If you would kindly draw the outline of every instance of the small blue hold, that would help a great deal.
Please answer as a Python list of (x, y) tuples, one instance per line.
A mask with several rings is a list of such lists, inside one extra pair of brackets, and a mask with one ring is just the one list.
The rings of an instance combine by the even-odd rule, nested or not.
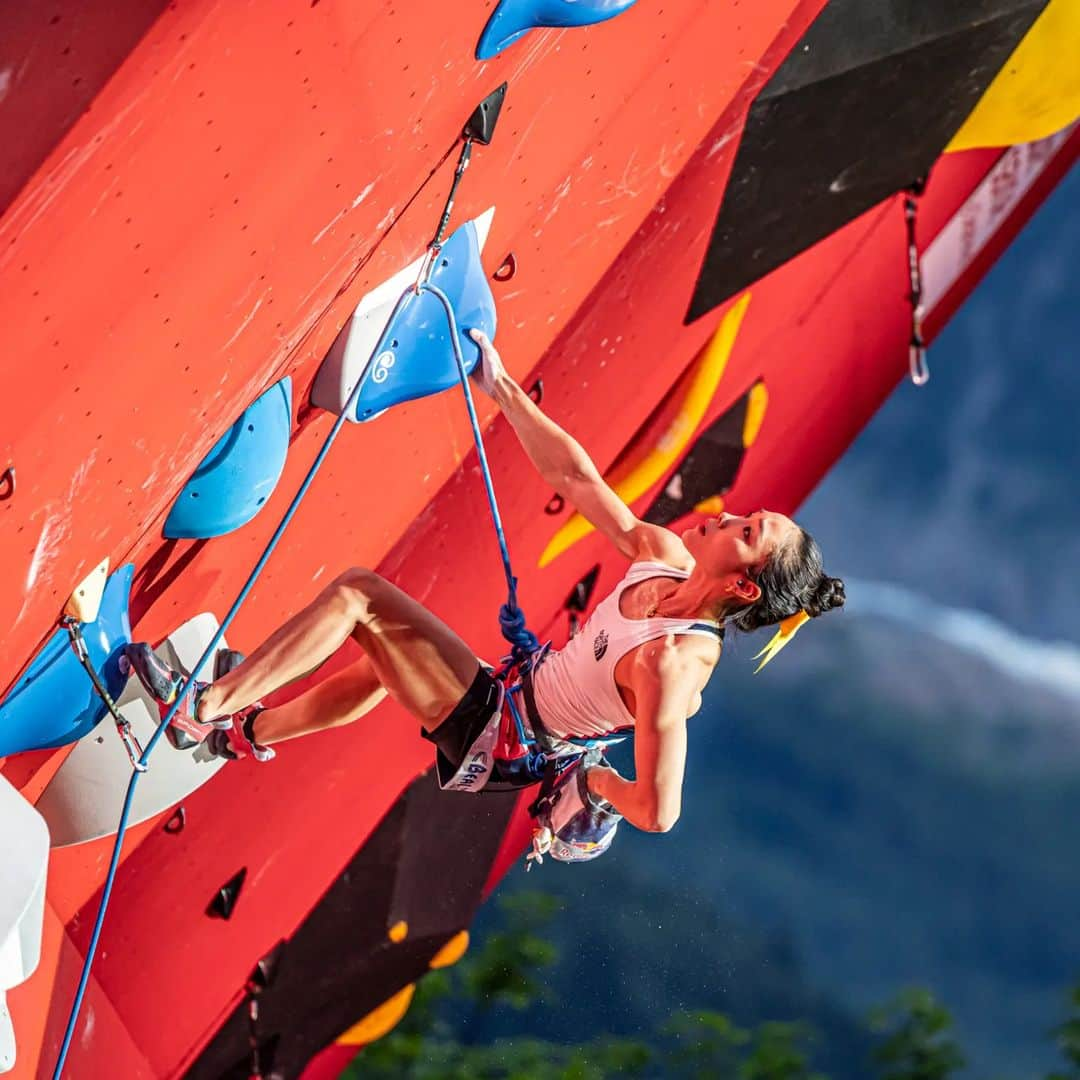
[(485, 27), (476, 49), (476, 59), (489, 60), (532, 28), (553, 27), (569, 27), (589, 25), (605, 21), (621, 14), (634, 4), (637, 0), (501, 0)]
[(211, 449), (179, 494), (164, 524), (163, 535), (169, 539), (186, 538), (207, 539), (234, 531), (251, 520), (259, 513), (278, 483), (286, 461), (291, 430), (291, 380), (287, 377), (272, 386), (252, 403)]

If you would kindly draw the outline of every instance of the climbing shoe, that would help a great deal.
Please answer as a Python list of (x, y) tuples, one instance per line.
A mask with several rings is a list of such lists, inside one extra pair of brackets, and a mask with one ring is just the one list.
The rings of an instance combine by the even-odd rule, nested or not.
[[(185, 681), (185, 677), (159, 658), (149, 644), (140, 642), (126, 645), (120, 664), (123, 674), (135, 674), (146, 691), (158, 705), (160, 719), (163, 720), (172, 708)], [(197, 680), (192, 683), (175, 713), (165, 733), (171, 745), (180, 750), (188, 750), (204, 741), (211, 730), (231, 726), (231, 717), (220, 717), (204, 723), (195, 719), (200, 697), (210, 684)]]
[(236, 650), (225, 648), (227, 649), (219, 649), (215, 657), (214, 674), (215, 681), (220, 679), (240, 665), (245, 660), (245, 654)]
[(231, 724), (227, 729), (211, 730), (205, 738), (205, 747), (216, 756), (230, 760), (246, 757), (251, 757), (262, 764), (271, 760), (276, 756), (274, 749), (255, 743), (253, 732), (254, 721), (263, 708), (260, 704), (254, 704), (229, 718)]

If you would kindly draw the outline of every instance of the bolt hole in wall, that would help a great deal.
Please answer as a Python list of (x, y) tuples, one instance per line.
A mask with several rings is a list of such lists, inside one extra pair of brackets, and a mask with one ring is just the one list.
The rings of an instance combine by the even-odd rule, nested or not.
[(510, 251), (493, 275), (494, 280), (501, 282), (505, 282), (511, 280), (516, 273), (517, 269), (516, 255)]

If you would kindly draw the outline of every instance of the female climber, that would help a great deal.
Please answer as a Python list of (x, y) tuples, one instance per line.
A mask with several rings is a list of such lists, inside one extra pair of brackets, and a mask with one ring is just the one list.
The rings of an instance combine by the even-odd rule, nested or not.
[[(638, 829), (666, 832), (679, 816), (689, 718), (700, 709), (702, 693), (720, 657), (725, 623), (745, 632), (783, 622), (785, 631), (844, 603), (843, 582), (823, 574), (821, 552), (812, 537), (784, 515), (763, 510), (744, 516), (720, 514), (679, 534), (638, 519), (606, 483), (580, 444), (545, 415), (505, 370), (496, 349), (480, 331), (471, 332), (483, 355), (473, 378), (498, 405), (539, 474), (601, 532), (631, 564), (625, 576), (563, 649), (549, 651), (524, 680), (519, 703), (544, 746), (580, 749), (581, 742), (633, 728), (636, 777), (628, 780), (609, 767), (577, 770), (586, 796), (610, 805)], [(209, 752), (228, 758), (271, 759), (276, 743), (358, 720), (389, 695), (420, 722), (424, 736), (437, 745), (440, 781), (447, 787), (480, 789), (489, 780), (514, 780), (506, 689), (460, 637), (433, 613), (369, 569), (348, 569), (231, 671), (226, 664), (212, 683), (194, 683), (166, 734), (179, 748), (204, 743)], [(349, 666), (285, 704), (264, 708), (259, 699), (317, 668), (351, 636), (364, 654)], [(182, 682), (144, 644), (128, 648), (131, 665), (166, 713)]]

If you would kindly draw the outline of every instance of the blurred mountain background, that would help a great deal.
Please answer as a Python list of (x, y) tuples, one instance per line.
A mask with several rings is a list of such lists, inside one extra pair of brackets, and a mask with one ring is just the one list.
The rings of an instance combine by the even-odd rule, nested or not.
[[(637, 1035), (677, 1008), (716, 1008), (742, 1023), (804, 1018), (821, 1032), (815, 1063), (836, 1080), (868, 1076), (866, 1011), (909, 984), (928, 986), (953, 1013), (972, 1077), (1039, 1077), (1057, 1061), (1046, 1034), (1062, 1017), (1065, 989), (1080, 976), (1080, 391), (1080, 170), (1063, 182), (929, 352), (933, 380), (921, 391), (904, 382), (804, 507), (799, 519), (821, 541), (829, 572), (848, 580), (848, 607), (805, 628), (795, 645), (756, 679), (751, 673), (758, 640), (733, 642), (694, 722), (682, 820), (672, 833), (655, 838), (625, 827), (612, 853), (592, 865), (512, 872), (502, 890), (541, 889), (558, 894), (564, 910), (549, 932), (561, 959), (548, 975), (545, 1004), (519, 1019), (516, 1030), (575, 1040), (597, 1030)], [(508, 1033), (504, 1016), (468, 1028), (470, 1042)], [(489, 904), (476, 923), (479, 936), (501, 917)]]

